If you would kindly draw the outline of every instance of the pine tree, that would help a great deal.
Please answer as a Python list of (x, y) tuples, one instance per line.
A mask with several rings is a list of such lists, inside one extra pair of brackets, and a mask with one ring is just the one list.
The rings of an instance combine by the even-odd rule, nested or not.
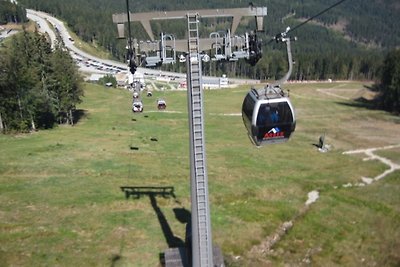
[(57, 112), (56, 117), (59, 123), (67, 123), (73, 125), (74, 121), (73, 115), (77, 104), (81, 102), (81, 98), (83, 95), (83, 90), (80, 85), (81, 79), (77, 70), (77, 68), (68, 52), (64, 50), (62, 46), (57, 46), (50, 59), (52, 71), (50, 78), (49, 76), (50, 81), (51, 93), (54, 107)]
[(12, 37), (11, 46), (0, 51), (0, 58), (2, 63), (0, 67), (0, 130), (7, 131), (11, 130), (22, 131), (36, 130), (38, 128), (48, 128), (52, 127), (56, 119), (60, 123), (66, 123), (73, 124), (74, 120), (73, 115), (76, 106), (81, 100), (83, 93), (80, 83), (80, 78), (75, 64), (67, 51), (60, 46), (52, 53), (50, 46), (45, 37), (36, 32), (35, 33), (23, 32)]
[(381, 100), (380, 102), (384, 109), (396, 113), (400, 113), (400, 49), (397, 49), (390, 52), (386, 57), (384, 63), (380, 86), (381, 92)]

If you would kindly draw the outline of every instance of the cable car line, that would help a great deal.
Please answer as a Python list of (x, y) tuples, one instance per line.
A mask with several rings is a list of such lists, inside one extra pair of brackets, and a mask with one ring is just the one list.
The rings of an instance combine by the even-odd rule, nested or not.
[(254, 145), (259, 146), (276, 143), (287, 142), (294, 131), (295, 131), (296, 123), (295, 113), (288, 94), (283, 91), (281, 87), (289, 78), (292, 72), (293, 67), (293, 63), (290, 40), (296, 40), (296, 38), (289, 37), (288, 34), (301, 27), (310, 21), (342, 3), (347, 0), (341, 0), (296, 26), (292, 28), (287, 27), (285, 31), (276, 35), (270, 42), (273, 41), (285, 43), (287, 47), (288, 70), (284, 77), (272, 84), (269, 84), (263, 88), (259, 89), (252, 88), (247, 94), (243, 102), (242, 109), (242, 118), (250, 139)]
[(290, 32), (291, 32), (302, 26), (310, 21), (326, 12), (342, 3), (347, 0), (341, 0), (336, 3), (325, 9), (319, 13), (311, 17), (305, 21), (296, 26), (289, 31)]
[(294, 131), (296, 124), (294, 109), (290, 101), (288, 94), (283, 91), (281, 87), (289, 78), (292, 72), (293, 64), (290, 41), (291, 41), (291, 37), (286, 37), (288, 32), (290, 31), (290, 27), (288, 27), (285, 32), (280, 33), (278, 41), (286, 43), (288, 60), (288, 72), (279, 80), (272, 84), (269, 84), (263, 88), (259, 89), (252, 88), (247, 94), (243, 102), (242, 109), (242, 118), (250, 139), (254, 145), (259, 146), (276, 143), (287, 142)]
[[(323, 10), (317, 14), (309, 18), (303, 22), (299, 24), (292, 28), (288, 31), (285, 33), (287, 34), (294, 31), (299, 28), (303, 26), (310, 21), (321, 15), (325, 13), (331, 9), (341, 4), (347, 0), (341, 0)], [(281, 34), (280, 32), (267, 43), (270, 43), (275, 40), (277, 40), (282, 37)]]
[(128, 25), (128, 46), (127, 57), (129, 69), (132, 75), (136, 72), (137, 66), (136, 62), (135, 61), (135, 54), (132, 43), (131, 28), (130, 22), (129, 1), (127, 0), (126, 3), (127, 11), (128, 9), (127, 16), (129, 22)]
[[(199, 29), (199, 13), (186, 12), (184, 17), (187, 21), (188, 29), (187, 48), (188, 54), (186, 55), (187, 69), (188, 101), (190, 157), (191, 193), (191, 218), (187, 239), (190, 266), (211, 266), (223, 264), (222, 255), (220, 260), (214, 261), (212, 242), (210, 212), (208, 197), (208, 177), (207, 172), (204, 130), (203, 92)], [(273, 84), (258, 90), (252, 88), (244, 99), (242, 107), (242, 118), (251, 140), (257, 146), (287, 141), (295, 129), (296, 123), (294, 110), (287, 94), (279, 87), (288, 80), (293, 68), (293, 64), (290, 44), (291, 38), (286, 35), (291, 31), (289, 27), (285, 31), (277, 36), (276, 41), (284, 42), (287, 47), (289, 69), (285, 76)], [(261, 56), (261, 44), (255, 34), (252, 38), (250, 51), (254, 54), (249, 62), (255, 64)], [(175, 254), (181, 256), (177, 250), (177, 254), (164, 253), (166, 259), (175, 258)], [(262, 25), (263, 18), (266, 11), (255, 17)], [(130, 50), (129, 55), (130, 59), (135, 55)], [(131, 63), (135, 60), (129, 60), (129, 68)], [(137, 148), (131, 146), (131, 150)], [(129, 9), (127, 4), (128, 13)]]

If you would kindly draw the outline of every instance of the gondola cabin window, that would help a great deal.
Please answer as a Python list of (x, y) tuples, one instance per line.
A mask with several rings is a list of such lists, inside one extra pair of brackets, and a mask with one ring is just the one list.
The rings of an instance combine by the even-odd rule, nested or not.
[(272, 100), (267, 103), (262, 103), (259, 107), (255, 127), (253, 127), (253, 140), (256, 145), (261, 145), (271, 143), (275, 143), (284, 142), (288, 140), (291, 134), (295, 128), (295, 123), (293, 110), (288, 101), (281, 101), (284, 99), (280, 99), (275, 102)]
[(247, 118), (248, 121), (251, 125), (252, 119), (255, 103), (255, 101), (251, 95), (252, 94), (247, 94), (247, 95), (243, 103), (242, 111), (243, 115)]
[(257, 118), (257, 124), (256, 122), (257, 127), (267, 126), (271, 126), (271, 128), (278, 125), (283, 124), (291, 123), (293, 122), (293, 118), (291, 110), (287, 102), (281, 102), (279, 103), (278, 103), (261, 104), (260, 107)]

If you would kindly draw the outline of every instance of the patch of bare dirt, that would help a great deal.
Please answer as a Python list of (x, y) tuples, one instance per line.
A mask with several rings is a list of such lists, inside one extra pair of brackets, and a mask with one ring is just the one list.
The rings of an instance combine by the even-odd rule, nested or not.
[(369, 101), (370, 101), (374, 100), (377, 96), (378, 92), (373, 91), (366, 88), (364, 88), (356, 91), (352, 99), (355, 100), (359, 99), (363, 99)]
[(358, 144), (357, 146), (361, 147), (382, 146), (390, 145), (399, 143), (400, 139), (400, 125), (393, 122), (379, 120), (370, 119), (366, 120), (349, 121), (344, 122), (341, 127), (348, 132), (350, 131), (354, 137), (353, 136), (354, 143)]
[(360, 100), (371, 101), (376, 98), (378, 92), (373, 91), (367, 88), (346, 88), (341, 86), (343, 85), (339, 85), (328, 89), (317, 89), (317, 92), (322, 93), (329, 96), (343, 99), (352, 100)]
[(0, 27), (6, 30), (22, 30), (22, 24), (8, 23), (9, 24), (4, 24), (0, 25)]

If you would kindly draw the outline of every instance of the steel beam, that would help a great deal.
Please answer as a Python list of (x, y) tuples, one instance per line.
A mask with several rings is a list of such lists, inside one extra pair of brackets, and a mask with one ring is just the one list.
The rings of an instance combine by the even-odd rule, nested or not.
[[(247, 8), (217, 9), (188, 10), (180, 11), (161, 11), (155, 12), (133, 13), (129, 12), (129, 16), (132, 22), (140, 22), (146, 31), (149, 36), (150, 40), (154, 41), (154, 36), (152, 32), (150, 24), (150, 20), (158, 20), (181, 19), (186, 19), (187, 14), (198, 14), (202, 18), (210, 18), (229, 17), (233, 17), (232, 27), (231, 28), (231, 34), (234, 35), (238, 25), (243, 17), (248, 16), (255, 16), (257, 23), (257, 30), (260, 31), (263, 29), (263, 17), (267, 15), (267, 7), (256, 7), (250, 6)], [(112, 18), (114, 23), (118, 24), (128, 22), (128, 18), (127, 13), (121, 13), (117, 14), (113, 14)]]

